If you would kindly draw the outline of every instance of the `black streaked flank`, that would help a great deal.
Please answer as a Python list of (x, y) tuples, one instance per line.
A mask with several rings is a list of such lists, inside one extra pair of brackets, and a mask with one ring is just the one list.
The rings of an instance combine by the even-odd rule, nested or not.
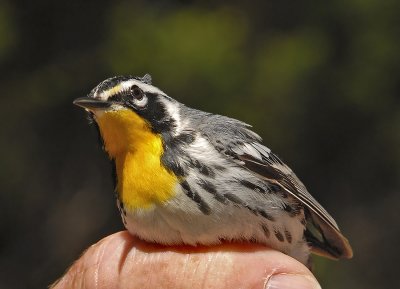
[[(161, 133), (163, 144), (163, 150), (164, 152), (161, 158), (162, 163), (165, 167), (173, 172), (177, 176), (186, 176), (188, 171), (185, 170), (182, 166), (180, 160), (185, 159), (183, 158), (188, 158), (184, 150), (186, 145), (191, 144), (195, 139), (195, 132), (188, 132), (182, 133), (177, 136), (173, 136), (170, 132), (166, 131)], [(190, 160), (191, 165), (192, 160)]]
[[(266, 189), (262, 187), (247, 180), (245, 180), (243, 179), (238, 181), (244, 186), (257, 192), (264, 193), (267, 191), (273, 193), (281, 192), (282, 190), (282, 188), (278, 185), (274, 184), (270, 182), (266, 181), (267, 187), (266, 185)], [(287, 193), (286, 196), (287, 198)]]
[(190, 164), (191, 166), (196, 168), (200, 168), (201, 166), (200, 162), (196, 159), (190, 159)]
[(201, 212), (202, 212), (207, 215), (211, 214), (211, 210), (207, 203), (206, 203), (196, 191), (191, 188), (187, 182), (188, 181), (184, 181), (180, 184), (183, 189), (186, 195), (194, 201), (196, 202)]
[(216, 187), (210, 182), (203, 179), (202, 179), (198, 181), (198, 185), (202, 187), (204, 190), (213, 195), (216, 200), (224, 204), (227, 204), (227, 200), (225, 197), (218, 193)]
[(162, 163), (167, 169), (171, 171), (177, 176), (186, 176), (187, 172), (182, 166), (180, 161), (180, 157), (185, 155), (183, 148), (181, 143), (175, 139), (169, 131), (161, 133), (163, 145), (163, 154), (161, 158)]
[(266, 224), (262, 224), (262, 228), (266, 237), (269, 238), (270, 236), (270, 230), (269, 230), (267, 225)]
[(242, 185), (254, 191), (262, 193), (265, 193), (265, 190), (261, 187), (249, 181), (242, 179), (238, 181), (242, 184), (240, 185)]
[(273, 217), (269, 214), (264, 211), (265, 210), (258, 209), (257, 212), (263, 217), (270, 221), (275, 221), (275, 218)]
[(245, 208), (252, 212), (253, 214), (258, 215), (258, 211), (255, 209), (251, 207), (247, 204), (241, 199), (237, 196), (231, 193), (227, 193), (223, 196), (232, 202)]
[(245, 204), (240, 198), (235, 195), (231, 193), (225, 193), (227, 194), (223, 194), (225, 195), (223, 196), (232, 202), (240, 205), (245, 206)]
[(190, 161), (190, 165), (198, 169), (199, 172), (204, 175), (210, 177), (215, 177), (215, 172), (209, 167), (199, 161), (200, 160), (195, 159), (191, 159)]
[(284, 233), (287, 241), (289, 242), (287, 243), (291, 243), (292, 241), (292, 236), (290, 232), (286, 229), (285, 229)]
[(231, 193), (227, 193), (223, 195), (223, 196), (232, 202), (241, 206), (242, 206), (252, 212), (253, 214), (258, 215), (259, 215), (270, 221), (275, 221), (275, 218), (270, 215), (263, 210), (258, 208), (253, 208), (251, 207), (241, 199), (237, 196)]
[(282, 234), (279, 230), (275, 229), (274, 232), (274, 233), (276, 237), (279, 241), (284, 242), (284, 238)]
[(199, 167), (199, 172), (204, 175), (207, 176), (212, 177), (216, 176), (215, 175), (214, 171), (209, 167), (204, 165), (200, 168)]
[(161, 158), (161, 162), (164, 166), (166, 168), (171, 171), (172, 171), (175, 176), (181, 177), (186, 175), (185, 171), (178, 160), (177, 155), (172, 151), (168, 149), (163, 151), (165, 152), (162, 154)]

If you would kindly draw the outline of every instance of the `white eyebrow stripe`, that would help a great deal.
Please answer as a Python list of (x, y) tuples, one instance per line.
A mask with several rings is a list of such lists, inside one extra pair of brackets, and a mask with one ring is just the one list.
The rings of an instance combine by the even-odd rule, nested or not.
[(131, 80), (124, 81), (109, 89), (100, 93), (98, 95), (96, 90), (96, 98), (98, 98), (102, 100), (106, 100), (110, 97), (124, 90), (128, 90), (131, 86), (136, 85), (146, 93), (162, 94), (165, 95), (165, 93), (158, 88), (154, 86), (147, 84), (144, 83), (138, 80), (133, 79), (129, 79)]

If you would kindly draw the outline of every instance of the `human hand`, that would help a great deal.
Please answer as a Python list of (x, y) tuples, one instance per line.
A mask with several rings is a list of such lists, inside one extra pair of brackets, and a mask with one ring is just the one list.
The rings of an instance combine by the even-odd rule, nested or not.
[(109, 236), (93, 245), (77, 260), (61, 279), (54, 284), (52, 288), (57, 289), (66, 288), (70, 289), (85, 288), (90, 289), (94, 288), (98, 289), (103, 288), (111, 289), (116, 288), (138, 288), (142, 289), (153, 288), (177, 289), (184, 288), (196, 289), (201, 288), (254, 288), (287, 289), (291, 288), (304, 289), (316, 289), (320, 287), (312, 273), (302, 264), (290, 257), (280, 252), (256, 244), (226, 244), (210, 247), (191, 247), (185, 246), (165, 247), (160, 245), (146, 243), (130, 235), (126, 230)]

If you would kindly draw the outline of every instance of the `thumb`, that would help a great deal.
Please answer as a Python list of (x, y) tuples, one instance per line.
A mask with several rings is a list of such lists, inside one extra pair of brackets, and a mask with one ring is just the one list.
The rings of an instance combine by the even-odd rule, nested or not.
[(124, 231), (109, 236), (92, 246), (78, 259), (61, 279), (52, 286), (52, 288), (138, 288), (142, 289), (151, 288), (179, 289), (184, 288), (252, 288), (287, 289), (291, 288), (304, 289), (314, 289), (321, 288), (312, 274), (305, 266), (294, 259), (282, 253), (257, 245), (249, 245), (227, 244), (210, 247), (189, 247), (185, 246), (167, 247), (147, 243), (131, 236), (128, 232)]

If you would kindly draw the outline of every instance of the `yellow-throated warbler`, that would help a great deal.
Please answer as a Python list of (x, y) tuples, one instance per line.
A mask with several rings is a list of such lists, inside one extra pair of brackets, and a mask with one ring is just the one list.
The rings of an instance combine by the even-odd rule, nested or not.
[(304, 263), (308, 262), (310, 251), (335, 259), (352, 257), (352, 250), (346, 238), (341, 234), (335, 221), (327, 212), (308, 192), (303, 184), (290, 169), (269, 149), (261, 144), (261, 138), (245, 123), (234, 119), (189, 108), (170, 97), (151, 83), (151, 76), (142, 77), (120, 76), (107, 79), (94, 88), (87, 97), (76, 99), (73, 103), (86, 109), (94, 119), (99, 129), (105, 148), (115, 166), (117, 202), (125, 225), (129, 232), (147, 241), (170, 245), (174, 244), (205, 245), (217, 244), (223, 241), (244, 241), (261, 243), (283, 252)]

